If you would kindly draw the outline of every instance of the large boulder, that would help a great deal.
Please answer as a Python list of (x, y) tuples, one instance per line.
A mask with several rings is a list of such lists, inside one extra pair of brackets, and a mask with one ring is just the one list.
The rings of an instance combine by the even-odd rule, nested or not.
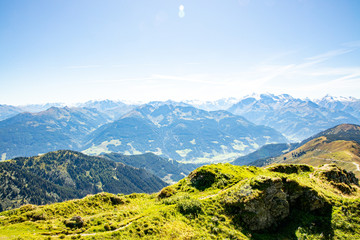
[(297, 209), (307, 212), (322, 209), (328, 205), (327, 201), (314, 190), (308, 187), (302, 186), (294, 180), (283, 178), (274, 178), (261, 176), (249, 180), (248, 184), (243, 184), (238, 186), (224, 194), (222, 202), (226, 210), (238, 223), (243, 225), (253, 231), (258, 231), (278, 226), (283, 220), (287, 218), (292, 210)]
[[(232, 214), (240, 218), (250, 230), (261, 230), (277, 224), (280, 221), (289, 215), (289, 205), (286, 193), (282, 190), (283, 186), (282, 180), (278, 178), (261, 177), (254, 180), (248, 185), (244, 186), (237, 191), (231, 192), (225, 197), (223, 202), (228, 211)], [(258, 189), (264, 189), (261, 191)]]

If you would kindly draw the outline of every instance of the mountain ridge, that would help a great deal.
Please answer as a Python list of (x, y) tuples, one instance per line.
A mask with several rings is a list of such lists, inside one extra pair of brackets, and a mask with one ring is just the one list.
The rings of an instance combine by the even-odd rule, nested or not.
[(51, 152), (35, 157), (19, 157), (11, 160), (0, 162), (1, 179), (0, 188), (1, 208), (6, 209), (16, 207), (20, 204), (17, 199), (22, 199), (22, 203), (35, 203), (39, 204), (38, 195), (44, 196), (41, 203), (42, 204), (83, 197), (89, 194), (93, 194), (105, 191), (112, 193), (124, 193), (129, 194), (135, 192), (146, 192), (150, 193), (159, 190), (167, 184), (157, 177), (145, 170), (129, 166), (106, 159), (98, 157), (88, 156), (79, 152), (64, 150), (60, 150), (55, 152)]
[(257, 96), (250, 96), (243, 99), (228, 109), (231, 113), (243, 116), (256, 124), (260, 124), (272, 127), (282, 133), (293, 142), (301, 141), (319, 132), (336, 125), (346, 123), (360, 124), (360, 119), (347, 112), (336, 109), (330, 109), (323, 107), (308, 99), (303, 100), (286, 94), (281, 95), (267, 94), (261, 94)]
[(114, 122), (103, 126), (89, 135), (88, 142), (84, 149), (85, 153), (99, 154), (102, 152), (117, 152), (127, 154), (135, 154), (144, 153), (147, 151), (153, 152), (171, 159), (176, 159), (185, 162), (192, 162), (201, 161), (208, 162), (216, 158), (223, 160), (231, 158), (236, 155), (243, 154), (255, 149), (260, 145), (272, 142), (286, 142), (286, 139), (278, 132), (268, 127), (260, 126), (253, 124), (241, 116), (237, 116), (225, 111), (205, 111), (189, 106), (177, 106), (157, 103), (153, 105), (143, 105), (130, 112)]
[(360, 175), (360, 126), (352, 124), (341, 124), (316, 134), (298, 145), (297, 148), (287, 153), (281, 155), (277, 157), (259, 160), (255, 162), (249, 163), (258, 166), (263, 166), (275, 163), (290, 163), (309, 164), (315, 166), (323, 164), (333, 163), (349, 171), (353, 171), (359, 179)]

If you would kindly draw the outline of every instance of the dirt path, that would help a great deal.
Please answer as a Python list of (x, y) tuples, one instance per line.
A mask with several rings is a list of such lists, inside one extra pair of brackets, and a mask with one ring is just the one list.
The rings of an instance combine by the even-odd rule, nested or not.
[(360, 171), (360, 165), (357, 163), (348, 161), (338, 160), (330, 158), (326, 158), (314, 157), (314, 158), (327, 161), (334, 161), (338, 162), (351, 163), (355, 165), (356, 169), (355, 171)]
[[(101, 232), (89, 233), (73, 234), (65, 235), (68, 237), (81, 235), (79, 236), (94, 236), (100, 234), (104, 234), (116, 232), (121, 230), (129, 226), (135, 221), (144, 217), (145, 216), (140, 216), (133, 218), (131, 221), (124, 225), (116, 229), (108, 231)], [(51, 236), (55, 237), (59, 235), (51, 235)]]
[(360, 171), (360, 165), (358, 163), (352, 162), (357, 168), (356, 172), (357, 171)]
[(204, 197), (200, 197), (199, 200), (202, 200), (214, 197), (218, 195), (222, 192), (226, 190), (227, 189), (223, 189), (221, 190), (215, 194), (209, 195)]
[[(82, 236), (92, 236), (102, 233), (110, 233), (119, 231), (127, 227), (133, 223), (133, 221), (138, 220), (136, 219), (135, 219), (131, 221), (125, 225), (114, 230), (103, 232), (88, 233), (80, 234)], [(71, 236), (73, 235), (69, 235), (67, 236)]]

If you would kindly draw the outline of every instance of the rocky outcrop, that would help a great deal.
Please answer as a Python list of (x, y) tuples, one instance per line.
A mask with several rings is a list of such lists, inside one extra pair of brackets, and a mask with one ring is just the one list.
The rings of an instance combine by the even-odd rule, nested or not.
[(343, 193), (346, 194), (350, 194), (355, 191), (356, 191), (356, 188), (352, 185), (356, 185), (359, 186), (359, 180), (356, 178), (354, 173), (350, 172), (347, 171), (338, 167), (337, 165), (333, 164), (324, 164), (317, 169), (315, 173), (315, 176), (328, 182)]
[(228, 213), (234, 217), (238, 221), (252, 231), (263, 230), (271, 227), (275, 227), (288, 217), (290, 213), (293, 209), (298, 209), (306, 211), (312, 211), (323, 208), (328, 205), (326, 200), (315, 191), (310, 188), (300, 186), (296, 181), (287, 179), (264, 177), (258, 177), (250, 181), (248, 185), (244, 185), (225, 194), (222, 201)]
[(222, 173), (215, 171), (212, 169), (210, 169), (205, 166), (195, 170), (190, 173), (188, 177), (191, 183), (191, 185), (200, 190), (204, 190), (210, 187), (215, 186), (219, 186), (223, 187), (227, 185), (228, 183), (234, 176), (230, 174)]
[(344, 169), (339, 168), (336, 164), (325, 164), (321, 166), (320, 166), (315, 173), (315, 175), (323, 178), (327, 180), (327, 181), (331, 181), (337, 183), (344, 183), (350, 185), (350, 184), (354, 184), (359, 186), (359, 180), (356, 178), (354, 173), (350, 172), (349, 172)]
[(280, 164), (272, 166), (271, 166), (267, 168), (269, 171), (290, 174), (296, 173), (297, 174), (304, 172), (311, 172), (313, 171), (313, 167), (303, 164)]
[(190, 173), (189, 176), (188, 176), (193, 186), (197, 188), (198, 189), (203, 190), (209, 187), (215, 182), (216, 178), (216, 174), (211, 171), (204, 168), (200, 168)]

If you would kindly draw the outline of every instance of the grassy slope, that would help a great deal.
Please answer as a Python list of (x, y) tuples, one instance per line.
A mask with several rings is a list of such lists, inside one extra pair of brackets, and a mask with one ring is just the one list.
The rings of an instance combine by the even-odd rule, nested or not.
[[(116, 195), (105, 193), (88, 196), (82, 199), (42, 206), (27, 205), (20, 208), (0, 213), (0, 239), (109, 239), (113, 238), (120, 239), (284, 239), (324, 239), (329, 235), (337, 239), (354, 239), (360, 235), (360, 193), (358, 187), (352, 187), (356, 190), (350, 195), (344, 195), (326, 181), (314, 176), (313, 172), (301, 172), (297, 174), (288, 174), (271, 171), (267, 169), (252, 167), (241, 167), (228, 164), (216, 164), (202, 167), (194, 171), (186, 178), (174, 185), (165, 188), (158, 194), (146, 194)], [(251, 231), (226, 210), (225, 199), (235, 196), (234, 193), (245, 186), (252, 186), (254, 197), (262, 195), (262, 188), (256, 188), (261, 175), (273, 178), (279, 177), (288, 181), (295, 181), (300, 185), (313, 189), (331, 205), (331, 209), (324, 215), (319, 215), (311, 212), (295, 210), (291, 212), (289, 217), (273, 231), (257, 232)], [(70, 220), (74, 216), (81, 216), (84, 222), (83, 227), (73, 228), (65, 227), (65, 220)], [(202, 174), (207, 178), (198, 178), (198, 182), (191, 182), (198, 173)]]
[(93, 194), (105, 191), (113, 193), (123, 193), (127, 194), (135, 192), (142, 192), (151, 193), (159, 190), (168, 184), (157, 177), (143, 169), (139, 169), (109, 160), (102, 158), (90, 156), (77, 152), (66, 150), (59, 150), (61, 151), (52, 152), (39, 156), (24, 158), (17, 158), (4, 162), (0, 162), (0, 210), (6, 210), (21, 206), (26, 203), (37, 204), (41, 204), (52, 203), (71, 199), (84, 197), (89, 194)]
[[(274, 162), (292, 163), (299, 163), (308, 164), (313, 166), (317, 166), (323, 164), (334, 163), (343, 168), (354, 173), (360, 179), (360, 173), (359, 169), (360, 161), (360, 146), (358, 143), (351, 141), (347, 141), (341, 140), (329, 142), (326, 137), (322, 136), (323, 137), (316, 138), (310, 141), (298, 148), (277, 158), (276, 158)], [(292, 155), (300, 152), (300, 156)], [(284, 157), (286, 159), (284, 162)]]

